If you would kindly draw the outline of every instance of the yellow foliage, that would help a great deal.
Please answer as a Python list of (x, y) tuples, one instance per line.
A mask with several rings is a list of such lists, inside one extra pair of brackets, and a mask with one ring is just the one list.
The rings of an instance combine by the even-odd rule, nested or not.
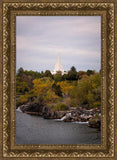
[(17, 104), (21, 103), (22, 104), (27, 102), (28, 100), (28, 95), (22, 95), (18, 98), (17, 103)]
[(59, 84), (63, 93), (68, 94), (68, 93), (73, 87), (71, 84), (66, 81), (61, 81), (57, 83), (58, 86)]
[(51, 102), (55, 102), (55, 101), (58, 97), (52, 90), (52, 86), (54, 82), (54, 81), (49, 78), (41, 78), (33, 80), (34, 86), (34, 93), (38, 95), (36, 96), (42, 96), (45, 101), (46, 102), (50, 103)]
[(50, 88), (46, 93), (47, 94), (43, 97), (45, 101), (49, 103), (50, 102), (55, 102), (58, 97)]
[(41, 95), (46, 93), (50, 88), (51, 90), (52, 85), (54, 82), (55, 81), (51, 81), (48, 77), (47, 79), (42, 79), (41, 78), (33, 80), (34, 86), (34, 90), (37, 95)]
[(64, 111), (68, 109), (68, 107), (65, 103), (61, 103), (59, 102), (54, 105), (53, 106), (53, 110), (56, 111)]
[(92, 83), (92, 88), (96, 88), (97, 86), (97, 84), (96, 83)]

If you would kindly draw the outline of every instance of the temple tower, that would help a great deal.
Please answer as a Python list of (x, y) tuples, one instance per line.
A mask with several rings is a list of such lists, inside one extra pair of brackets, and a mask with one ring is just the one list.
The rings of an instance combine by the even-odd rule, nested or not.
[(60, 52), (58, 55), (58, 59), (54, 69), (53, 74), (57, 74), (57, 72), (61, 72), (63, 75), (64, 73), (63, 67), (60, 60)]

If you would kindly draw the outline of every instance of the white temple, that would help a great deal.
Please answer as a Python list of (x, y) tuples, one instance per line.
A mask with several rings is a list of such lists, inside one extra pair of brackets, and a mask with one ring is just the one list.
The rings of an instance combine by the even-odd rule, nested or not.
[(62, 74), (63, 75), (64, 74), (64, 70), (60, 60), (60, 52), (58, 55), (58, 59), (56, 64), (55, 67), (55, 68), (52, 74), (55, 74), (60, 71)]

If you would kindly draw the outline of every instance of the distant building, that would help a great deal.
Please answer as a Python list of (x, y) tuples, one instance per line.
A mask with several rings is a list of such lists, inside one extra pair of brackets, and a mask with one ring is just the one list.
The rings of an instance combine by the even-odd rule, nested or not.
[(58, 55), (58, 59), (53, 72), (51, 73), (54, 74), (62, 74), (62, 75), (66, 73), (64, 70), (60, 60), (60, 52)]

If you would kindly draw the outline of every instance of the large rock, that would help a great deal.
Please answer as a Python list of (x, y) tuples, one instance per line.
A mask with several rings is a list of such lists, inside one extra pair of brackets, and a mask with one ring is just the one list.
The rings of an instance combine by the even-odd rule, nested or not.
[(85, 115), (81, 117), (80, 116), (81, 122), (86, 122), (90, 120), (93, 116), (91, 115)]
[(21, 111), (29, 114), (33, 114), (43, 116), (43, 118), (50, 119), (61, 119), (66, 113), (66, 111), (54, 111), (50, 108), (46, 107), (48, 106), (41, 105), (37, 103), (28, 103), (24, 105), (21, 105), (20, 107)]
[(89, 120), (88, 126), (92, 128), (99, 128), (97, 129), (101, 130), (101, 120), (98, 118), (93, 117), (93, 118)]
[(23, 113), (24, 112), (35, 112), (42, 113), (43, 106), (38, 104), (39, 103), (28, 103), (24, 105), (21, 105), (20, 108)]
[(51, 109), (43, 113), (43, 117), (47, 119), (61, 119), (64, 115), (65, 117), (66, 112), (64, 111), (52, 111)]
[(61, 119), (64, 115), (65, 117), (66, 112), (67, 111), (55, 111), (56, 119)]

